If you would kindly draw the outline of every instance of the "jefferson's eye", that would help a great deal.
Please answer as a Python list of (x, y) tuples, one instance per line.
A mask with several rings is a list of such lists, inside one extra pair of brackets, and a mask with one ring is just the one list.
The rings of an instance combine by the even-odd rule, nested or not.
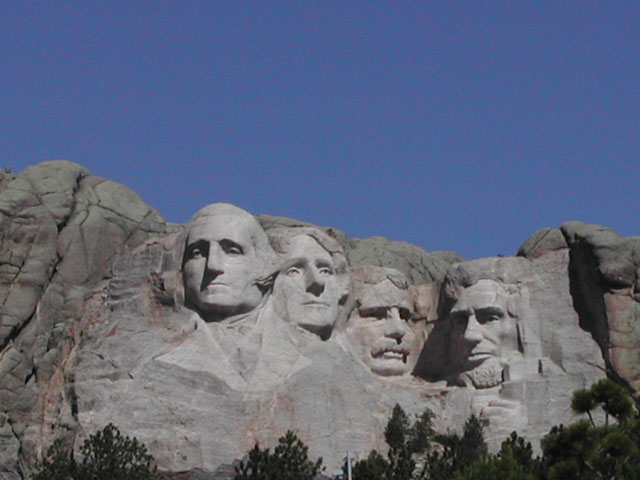
[(287, 276), (291, 276), (293, 277), (297, 276), (301, 274), (301, 270), (297, 267), (289, 267), (285, 272)]
[(333, 275), (333, 271), (331, 268), (327, 267), (323, 267), (319, 269), (319, 273), (326, 276), (331, 275)]
[(194, 248), (191, 252), (191, 253), (190, 257), (193, 258), (201, 257), (202, 255), (202, 253), (200, 249), (198, 248)]

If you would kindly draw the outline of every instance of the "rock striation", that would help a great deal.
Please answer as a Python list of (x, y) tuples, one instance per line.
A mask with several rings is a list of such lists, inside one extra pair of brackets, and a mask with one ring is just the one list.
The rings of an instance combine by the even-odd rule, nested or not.
[(431, 409), (437, 430), (459, 429), (471, 412), (485, 420), (487, 441), (494, 450), (513, 429), (536, 443), (553, 425), (574, 420), (567, 406), (572, 392), (609, 375), (637, 392), (640, 388), (640, 329), (636, 320), (640, 258), (640, 239), (621, 237), (606, 227), (570, 222), (532, 234), (513, 257), (497, 257), (466, 261), (453, 252), (427, 252), (416, 246), (379, 237), (355, 240), (335, 229), (286, 218), (251, 214), (229, 204), (216, 203), (200, 209), (186, 226), (168, 223), (129, 188), (92, 175), (85, 168), (70, 162), (52, 160), (0, 179), (0, 479), (26, 479), (36, 461), (57, 437), (78, 448), (87, 436), (111, 422), (146, 444), (167, 478), (220, 479), (232, 477), (232, 464), (257, 443), (270, 446), (289, 429), (295, 430), (314, 456), (322, 456), (329, 470), (340, 465), (347, 449), (362, 457), (374, 448), (384, 451), (383, 430), (395, 403), (414, 414)]

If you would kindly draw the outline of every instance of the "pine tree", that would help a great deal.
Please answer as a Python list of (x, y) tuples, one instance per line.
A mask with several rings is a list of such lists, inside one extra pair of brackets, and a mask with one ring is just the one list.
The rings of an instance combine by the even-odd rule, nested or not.
[(62, 442), (58, 439), (48, 450), (47, 455), (42, 462), (36, 465), (36, 471), (32, 478), (34, 480), (156, 480), (158, 476), (153, 457), (147, 453), (146, 447), (136, 439), (123, 436), (114, 424), (109, 424), (102, 430), (91, 435), (84, 443), (80, 450), (82, 457), (81, 463), (75, 463), (72, 449), (65, 449)]
[(268, 448), (263, 450), (257, 445), (250, 451), (246, 460), (241, 461), (235, 468), (236, 473), (233, 480), (312, 480), (322, 469), (322, 458), (312, 461), (308, 458), (308, 447), (291, 431), (287, 431), (285, 435), (278, 440), (278, 444), (272, 454)]

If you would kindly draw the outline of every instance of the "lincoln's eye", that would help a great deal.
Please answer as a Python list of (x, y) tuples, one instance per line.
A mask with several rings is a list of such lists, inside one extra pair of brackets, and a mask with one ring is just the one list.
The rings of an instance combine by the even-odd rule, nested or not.
[(498, 322), (503, 316), (501, 312), (490, 310), (489, 311), (479, 312), (475, 315), (477, 319), (480, 324), (484, 324)]
[(454, 327), (460, 328), (464, 328), (466, 325), (468, 320), (468, 316), (461, 312), (457, 313), (451, 314), (451, 321)]

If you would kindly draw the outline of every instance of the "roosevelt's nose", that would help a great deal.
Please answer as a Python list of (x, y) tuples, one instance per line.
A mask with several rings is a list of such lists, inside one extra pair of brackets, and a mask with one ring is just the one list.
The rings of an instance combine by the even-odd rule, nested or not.
[(399, 309), (395, 307), (388, 309), (385, 324), (385, 336), (394, 339), (399, 343), (400, 343), (406, 332), (406, 326), (400, 315)]
[(324, 289), (324, 281), (317, 270), (313, 268), (309, 268), (305, 274), (305, 283), (306, 291), (310, 293), (315, 296), (319, 296), (323, 293)]
[(463, 336), (464, 340), (470, 343), (476, 344), (481, 342), (483, 338), (483, 333), (482, 335), (483, 328), (481, 324), (477, 321), (475, 314), (471, 314), (468, 318), (465, 330)]

